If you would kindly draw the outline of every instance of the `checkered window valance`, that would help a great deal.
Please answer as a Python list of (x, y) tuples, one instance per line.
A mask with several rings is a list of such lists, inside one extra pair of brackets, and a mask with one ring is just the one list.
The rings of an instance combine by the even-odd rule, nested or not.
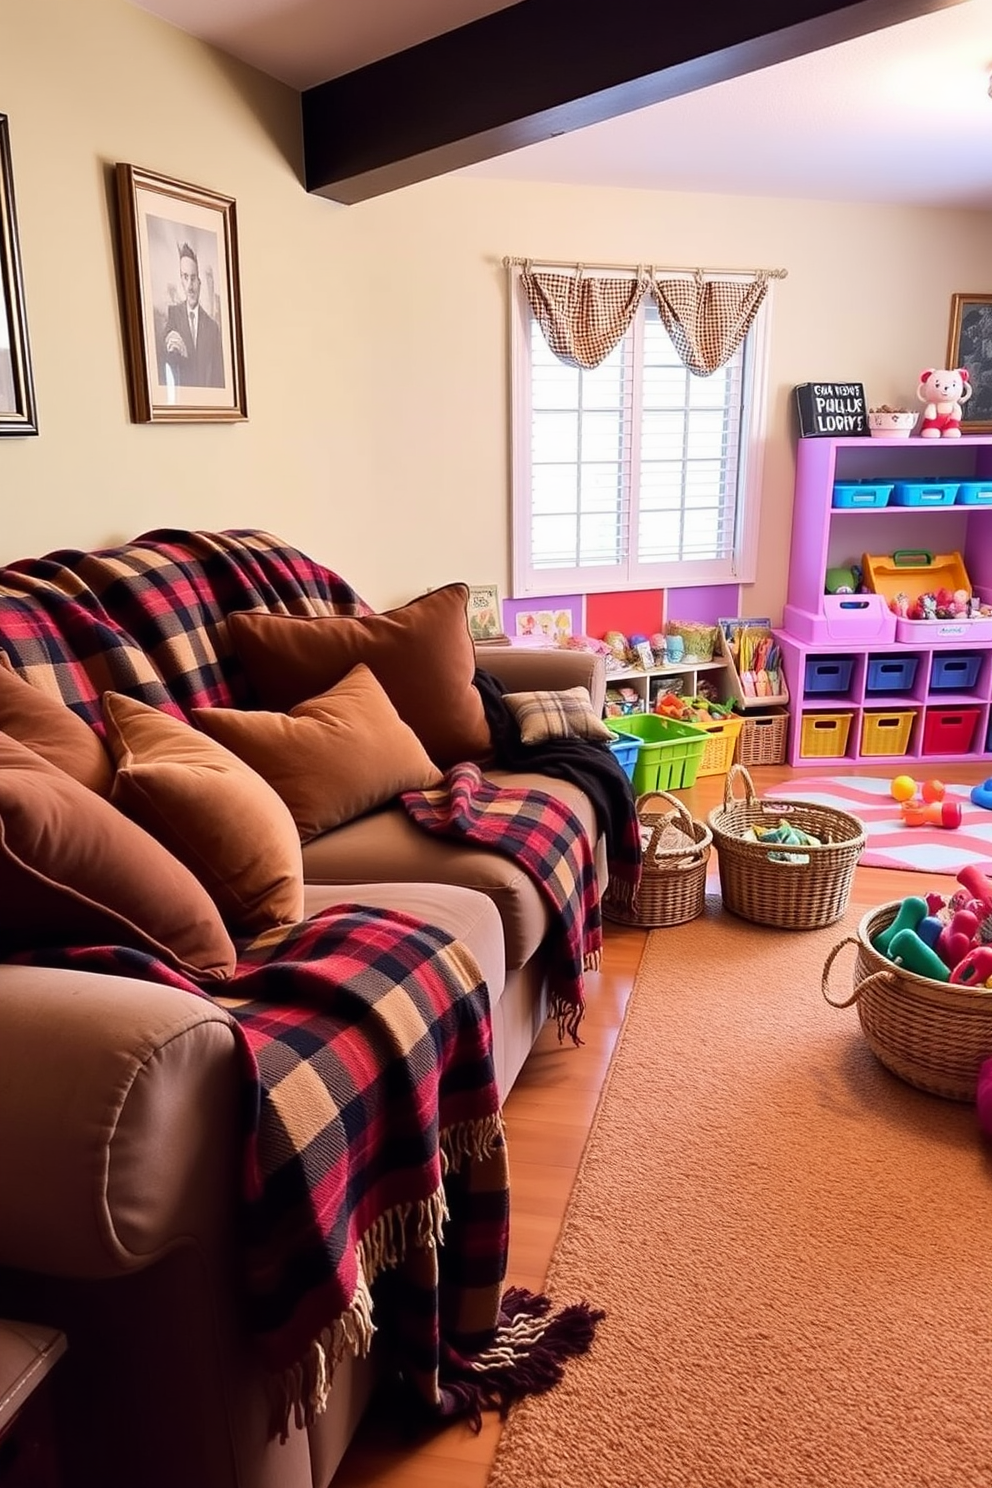
[(589, 275), (579, 266), (569, 272), (536, 270), (526, 263), (520, 278), (532, 311), (554, 355), (567, 364), (588, 370), (599, 365), (622, 340), (645, 293), (650, 292), (676, 351), (688, 369), (700, 377), (712, 374), (732, 357), (752, 325), (773, 277), (783, 277), (783, 271), (759, 271), (750, 278), (712, 279), (701, 270), (679, 277), (661, 278), (642, 270), (630, 277)]

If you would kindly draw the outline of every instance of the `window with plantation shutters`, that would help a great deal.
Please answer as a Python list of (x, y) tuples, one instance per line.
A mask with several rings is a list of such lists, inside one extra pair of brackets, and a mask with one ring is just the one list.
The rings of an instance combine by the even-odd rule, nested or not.
[(523, 596), (747, 582), (753, 578), (768, 311), (762, 302), (735, 350), (709, 375), (698, 375), (685, 364), (692, 351), (675, 345), (653, 292), (628, 296), (629, 324), (615, 345), (595, 366), (579, 365), (552, 350), (518, 275), (512, 277), (513, 491), (514, 595)]

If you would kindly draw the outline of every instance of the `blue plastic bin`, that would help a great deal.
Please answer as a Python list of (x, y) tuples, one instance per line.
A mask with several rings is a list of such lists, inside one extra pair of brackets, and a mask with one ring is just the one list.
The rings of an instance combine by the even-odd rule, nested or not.
[(867, 670), (866, 693), (889, 694), (908, 693), (912, 689), (920, 660), (916, 657), (869, 658)]
[(893, 490), (893, 482), (876, 482), (860, 481), (858, 482), (835, 482), (833, 489), (833, 499), (832, 503), (835, 508), (881, 508), (887, 505)]
[(957, 494), (959, 482), (940, 481), (924, 482), (896, 481), (894, 485), (892, 500), (896, 506), (936, 507), (953, 505)]
[(614, 742), (609, 745), (629, 779), (632, 781), (638, 754), (643, 742), (639, 737), (618, 730), (610, 729), (614, 736)]
[(840, 656), (811, 656), (806, 658), (804, 689), (806, 693), (822, 693), (836, 696), (845, 695), (850, 686), (854, 663), (852, 658)]
[(967, 691), (974, 687), (978, 677), (982, 658), (981, 653), (971, 652), (934, 654), (932, 662), (930, 685), (930, 691)]
[(992, 481), (964, 481), (959, 484), (956, 499), (956, 504), (967, 505), (992, 505)]

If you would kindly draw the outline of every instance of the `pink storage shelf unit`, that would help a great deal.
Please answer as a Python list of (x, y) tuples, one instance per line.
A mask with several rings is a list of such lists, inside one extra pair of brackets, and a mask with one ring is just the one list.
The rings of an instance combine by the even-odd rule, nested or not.
[[(836, 482), (977, 483), (983, 490), (992, 485), (992, 437), (966, 436), (958, 440), (879, 440), (868, 437), (800, 439), (798, 443), (789, 580), (782, 627), (776, 634), (783, 651), (784, 673), (791, 697), (790, 764), (822, 767), (824, 757), (803, 751), (813, 731), (803, 726), (807, 715), (827, 712), (848, 723), (845, 752), (836, 762), (906, 763), (924, 757), (928, 765), (957, 759), (992, 758), (992, 620), (915, 622), (896, 620), (882, 595), (825, 595), (826, 569), (861, 564), (863, 554), (886, 554), (905, 549), (961, 554), (972, 586), (981, 599), (992, 602), (992, 504), (960, 503), (929, 506), (834, 506), (833, 491)], [(871, 750), (878, 750), (877, 716), (908, 711), (915, 715), (905, 748), (889, 757), (863, 751), (861, 743), (871, 737)], [(823, 693), (822, 679), (835, 674), (846, 683), (836, 695)], [(948, 724), (956, 708), (974, 727), (955, 729)], [(947, 739), (949, 752), (934, 754), (934, 741)], [(907, 730), (892, 730), (895, 745), (901, 746)]]

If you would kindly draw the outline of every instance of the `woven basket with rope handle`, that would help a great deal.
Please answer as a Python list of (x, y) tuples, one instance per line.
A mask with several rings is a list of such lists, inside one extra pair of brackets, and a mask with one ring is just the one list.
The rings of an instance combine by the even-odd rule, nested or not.
[[(980, 1065), (992, 1055), (992, 990), (984, 987), (946, 983), (911, 972), (876, 950), (873, 941), (896, 917), (903, 901), (892, 901), (864, 914), (854, 935), (845, 936), (829, 953), (822, 974), (823, 998), (837, 1009), (856, 1005), (865, 1040), (880, 1062), (907, 1083), (944, 1098), (969, 1102), (975, 1099)], [(841, 998), (831, 995), (830, 974), (836, 958), (846, 946), (858, 947), (851, 995)]]
[[(614, 921), (649, 928), (662, 928), (683, 923), (700, 915), (705, 907), (705, 882), (712, 835), (705, 824), (693, 818), (679, 799), (666, 791), (651, 791), (638, 796), (636, 804), (637, 816), (642, 828), (651, 832), (643, 846), (641, 881), (632, 903), (626, 903), (607, 889), (603, 902), (603, 915)], [(679, 829), (681, 842), (665, 845), (673, 826)]]

